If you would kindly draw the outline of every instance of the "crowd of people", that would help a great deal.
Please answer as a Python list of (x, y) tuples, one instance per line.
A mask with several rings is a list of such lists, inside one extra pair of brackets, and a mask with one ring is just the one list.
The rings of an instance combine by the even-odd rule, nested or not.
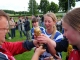
[[(44, 15), (42, 19), (44, 19), (43, 24), (40, 19), (41, 19), (38, 15), (38, 17), (33, 16), (31, 21), (32, 23), (33, 28), (30, 28), (30, 23), (28, 17), (26, 17), (26, 19), (22, 17), (19, 17), (19, 19), (16, 25), (15, 22), (13, 18), (11, 17), (10, 19), (9, 17), (4, 11), (0, 10), (0, 60), (14, 60), (16, 59), (12, 56), (18, 55), (16, 54), (20, 54), (24, 52), (29, 51), (34, 47), (35, 47), (34, 56), (33, 54), (32, 60), (48, 60), (52, 59), (57, 60), (62, 60), (62, 56), (61, 52), (63, 51), (67, 52), (68, 45), (70, 44), (74, 47), (73, 48), (70, 52), (70, 54), (68, 54), (68, 56), (66, 60), (79, 60), (80, 58), (80, 45), (79, 47), (80, 43), (80, 15), (79, 17), (80, 13), (79, 15), (80, 11), (80, 8), (76, 8), (72, 10), (66, 13), (66, 14), (61, 20), (61, 26), (63, 27), (61, 27), (64, 32), (62, 33), (61, 34), (61, 29), (59, 32), (56, 26), (57, 22), (57, 18), (55, 14), (51, 12), (49, 12), (45, 14)], [(21, 42), (7, 42), (6, 43), (5, 38), (7, 32), (11, 38), (14, 38), (15, 36), (15, 27), (18, 26), (18, 29), (20, 33), (20, 38), (22, 37), (22, 33), (25, 35), (23, 36), (27, 36), (26, 37), (25, 41)], [(39, 27), (41, 31), (41, 34), (39, 36), (35, 37), (34, 29), (37, 27)], [(11, 34), (9, 30), (9, 28), (11, 30)], [(42, 26), (39, 24), (42, 23)], [(39, 43), (41, 44), (43, 45), (39, 45)], [(32, 41), (29, 41), (30, 40)]]
[[(19, 19), (15, 21), (13, 17), (10, 17), (9, 22), (9, 27), (10, 31), (8, 31), (9, 38), (7, 39), (13, 39), (16, 35), (16, 30), (20, 31), (19, 32), (20, 38), (24, 37), (23, 36), (23, 35), (27, 37), (26, 38), (27, 40), (31, 40), (33, 37), (34, 27), (38, 25), (39, 26), (43, 26), (42, 21), (40, 21), (44, 19), (41, 19), (38, 15), (37, 17), (33, 16), (32, 17), (30, 20), (28, 17), (21, 16), (17, 18)], [(32, 29), (30, 26), (30, 21), (31, 19)], [(40, 28), (44, 30), (44, 28), (42, 27)], [(6, 39), (8, 38), (6, 37), (5, 37)]]

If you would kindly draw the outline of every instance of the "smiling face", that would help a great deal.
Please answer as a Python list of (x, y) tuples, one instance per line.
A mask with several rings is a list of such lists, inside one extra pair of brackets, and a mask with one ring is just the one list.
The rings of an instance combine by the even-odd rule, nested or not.
[(0, 16), (0, 45), (2, 45), (5, 41), (5, 36), (7, 32), (8, 27), (8, 23), (7, 19), (3, 16)]
[(66, 36), (67, 40), (68, 38), (69, 43), (73, 45), (77, 45), (80, 44), (80, 32), (79, 32), (71, 27), (71, 26), (63, 21), (62, 22), (62, 26), (64, 30), (64, 36)]
[(46, 29), (50, 30), (51, 29), (52, 29), (55, 24), (55, 23), (52, 19), (51, 17), (47, 16), (44, 17), (44, 22)]

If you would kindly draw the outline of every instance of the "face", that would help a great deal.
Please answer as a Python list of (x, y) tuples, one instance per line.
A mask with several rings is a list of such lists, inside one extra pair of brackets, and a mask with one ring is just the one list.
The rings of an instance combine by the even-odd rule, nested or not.
[(4, 43), (5, 41), (5, 36), (7, 32), (8, 28), (8, 22), (6, 18), (2, 16), (0, 18), (0, 45)]
[(45, 16), (44, 19), (44, 23), (47, 30), (53, 29), (53, 27), (55, 24), (55, 23), (52, 19), (51, 17), (47, 16)]
[(67, 40), (68, 38), (69, 43), (73, 45), (77, 45), (80, 44), (80, 33), (76, 30), (74, 29), (69, 25), (63, 21), (62, 22), (62, 26), (64, 30), (64, 36), (66, 36)]
[(32, 24), (33, 27), (38, 27), (38, 22), (35, 22), (33, 23)]

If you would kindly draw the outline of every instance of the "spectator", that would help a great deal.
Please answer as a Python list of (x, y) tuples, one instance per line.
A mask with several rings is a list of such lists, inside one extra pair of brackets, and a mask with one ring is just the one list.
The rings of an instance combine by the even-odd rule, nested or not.
[(38, 14), (37, 19), (39, 23), (39, 26), (41, 26), (41, 19), (39, 15)]
[(9, 22), (11, 33), (11, 38), (14, 38), (15, 36), (15, 23), (12, 17), (11, 17)]
[(30, 40), (31, 38), (30, 26), (30, 21), (29, 23), (28, 17), (26, 17), (24, 25), (26, 34), (27, 40)]
[(22, 33), (23, 33), (25, 37), (26, 34), (25, 33), (24, 24), (22, 18), (23, 17), (19, 17), (19, 21), (17, 23), (18, 25), (18, 29), (20, 33), (20, 37), (22, 37)]
[(44, 27), (39, 26), (39, 23), (36, 17), (35, 16), (32, 20), (32, 24), (33, 28), (31, 30), (32, 39), (34, 39), (34, 29), (37, 27), (39, 27), (42, 33), (44, 33), (45, 30)]

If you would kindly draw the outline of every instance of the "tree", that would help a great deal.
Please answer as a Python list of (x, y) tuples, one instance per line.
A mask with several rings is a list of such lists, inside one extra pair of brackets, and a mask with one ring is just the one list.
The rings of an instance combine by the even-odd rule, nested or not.
[(35, 15), (38, 13), (38, 8), (37, 10), (38, 6), (38, 5), (35, 0), (29, 0), (29, 8), (28, 6), (29, 12), (30, 14)]
[(69, 9), (72, 9), (70, 8), (75, 6), (75, 0), (69, 0), (69, 3), (68, 0), (59, 0), (59, 9), (65, 12), (68, 11), (68, 2), (69, 4)]
[(51, 2), (51, 3), (48, 9), (49, 9), (49, 11), (56, 13), (57, 13), (59, 9), (58, 5), (53, 2)]
[(11, 10), (2, 10), (7, 13), (14, 14), (15, 11)]
[(40, 2), (40, 6), (39, 7), (42, 13), (44, 14), (48, 11), (49, 1), (47, 0), (41, 0)]

